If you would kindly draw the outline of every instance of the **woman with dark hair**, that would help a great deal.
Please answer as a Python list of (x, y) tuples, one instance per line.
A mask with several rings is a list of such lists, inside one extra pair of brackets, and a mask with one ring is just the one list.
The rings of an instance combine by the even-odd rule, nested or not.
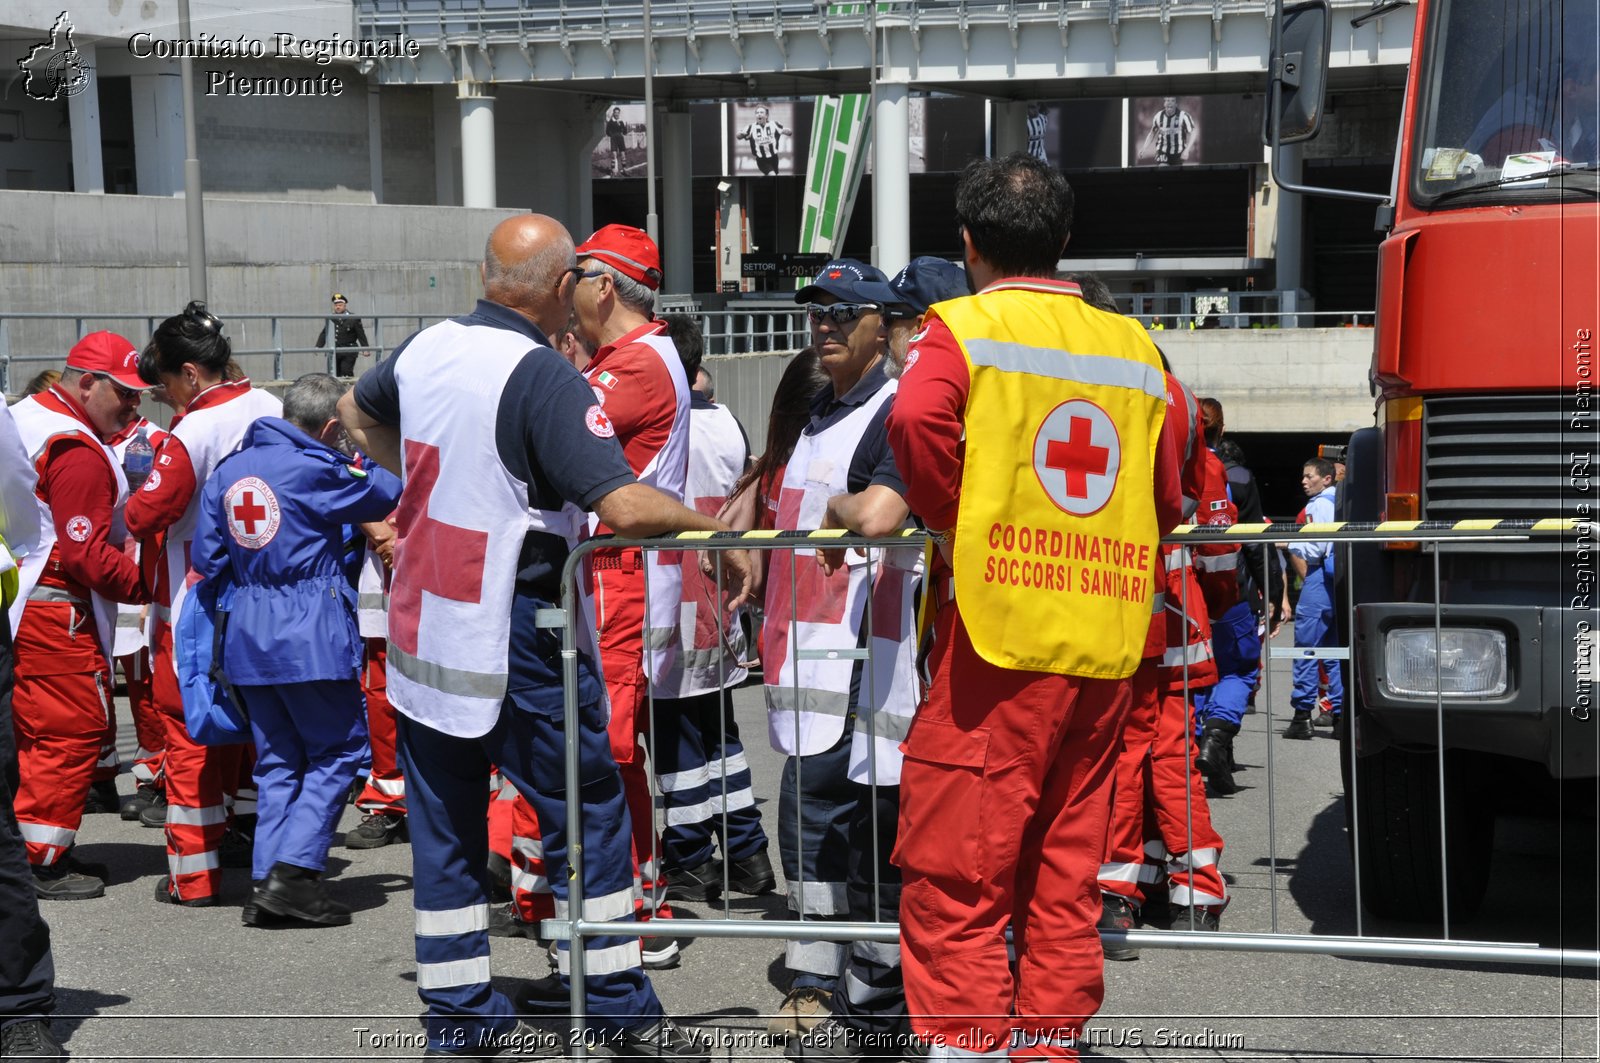
[[(759, 517), (767, 511), (767, 503), (776, 506), (775, 487), (781, 483), (784, 468), (810, 418), (810, 406), (813, 397), (829, 380), (815, 348), (808, 346), (797, 353), (786, 368), (775, 390), (769, 417), (765, 451), (735, 485), (726, 512), (730, 514), (742, 513), (742, 506), (755, 502), (748, 524), (733, 523), (735, 527), (752, 528), (758, 518), (766, 522), (761, 526), (770, 527), (770, 518)], [(755, 494), (748, 493), (753, 486)]]
[[(248, 850), (256, 805), (244, 746), (206, 746), (196, 743), (186, 729), (173, 657), (173, 632), (194, 575), (188, 562), (198, 517), (196, 499), (215, 466), (238, 446), (250, 424), (262, 416), (282, 417), (282, 403), (244, 378), (230, 379), (232, 350), (221, 321), (200, 302), (190, 302), (183, 312), (162, 322), (138, 358), (139, 377), (160, 387), (177, 415), (154, 457), (153, 470), (142, 488), (131, 497), (124, 513), (129, 533), (144, 541), (143, 554), (154, 603), (153, 660), (154, 696), (166, 730), (165, 774), (168, 804), (148, 807), (140, 818), (148, 826), (165, 826), (169, 872), (157, 885), (156, 900), (193, 907), (214, 906), (220, 890), (221, 846), (231, 817), (226, 794), (238, 791), (230, 812), (240, 848)], [(242, 539), (269, 539), (277, 527), (278, 502), (269, 492), (243, 491), (232, 511), (231, 532)]]

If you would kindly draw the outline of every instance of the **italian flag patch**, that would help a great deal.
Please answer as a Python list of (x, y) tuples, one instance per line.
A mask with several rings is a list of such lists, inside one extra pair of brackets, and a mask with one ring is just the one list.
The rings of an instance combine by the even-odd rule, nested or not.
[(617, 378), (607, 371), (603, 371), (598, 374), (597, 379), (599, 383), (609, 390), (613, 390), (617, 384)]

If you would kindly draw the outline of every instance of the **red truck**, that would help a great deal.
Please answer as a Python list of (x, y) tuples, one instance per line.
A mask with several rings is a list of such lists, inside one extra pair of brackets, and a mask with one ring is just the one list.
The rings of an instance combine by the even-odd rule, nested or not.
[[(1351, 437), (1338, 512), (1351, 521), (1569, 517), (1592, 522), (1600, 509), (1600, 198), (1597, 194), (1597, 0), (1419, 0), (1391, 194), (1381, 198), (1377, 323), (1370, 379), (1376, 401), (1376, 425)], [(1344, 575), (1351, 667), (1344, 746), (1346, 805), (1359, 846), (1362, 903), (1378, 916), (1422, 920), (1468, 917), (1484, 896), (1498, 797), (1576, 794), (1592, 816), (1597, 756), (1600, 602), (1594, 529), (1582, 527), (1564, 538), (1516, 542), (1404, 543), (1352, 547)], [(1281, 7), (1275, 27), (1266, 141), (1282, 144), (1316, 135), (1332, 20), (1324, 0)], [(1385, 0), (1356, 23), (1402, 6)], [(1435, 596), (1441, 603), (1441, 634), (1435, 637)]]

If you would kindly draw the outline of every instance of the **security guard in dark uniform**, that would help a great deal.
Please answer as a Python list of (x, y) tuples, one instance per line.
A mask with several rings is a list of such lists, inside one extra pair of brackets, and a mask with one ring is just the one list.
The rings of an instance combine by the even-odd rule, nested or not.
[(317, 347), (325, 347), (327, 340), (328, 324), (334, 328), (334, 345), (336, 352), (337, 375), (342, 378), (353, 376), (357, 356), (367, 356), (370, 352), (359, 348), (368, 347), (369, 343), (361, 318), (349, 314), (347, 298), (341, 292), (332, 294), (332, 315), (314, 342)]

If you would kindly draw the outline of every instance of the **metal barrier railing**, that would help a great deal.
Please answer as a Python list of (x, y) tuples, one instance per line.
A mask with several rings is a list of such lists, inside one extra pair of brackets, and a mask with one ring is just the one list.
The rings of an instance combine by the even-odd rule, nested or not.
[[(62, 368), (67, 351), (83, 336), (102, 329), (121, 333), (141, 348), (169, 313), (106, 312), (102, 313), (0, 313), (0, 394), (18, 394), (33, 375), (43, 370)], [(315, 371), (335, 373), (337, 354), (333, 327), (328, 328), (324, 344), (315, 346), (314, 339), (332, 317), (326, 314), (280, 314), (230, 313), (222, 315), (235, 360), (248, 376), (258, 380), (282, 380)], [(380, 361), (413, 332), (443, 319), (440, 315), (394, 314), (352, 314), (368, 328), (369, 343), (353, 350), (368, 351)]]
[[(1100, 931), (1103, 941), (1147, 947), (1511, 964), (1529, 964), (1600, 968), (1600, 951), (1542, 946), (1530, 943), (1463, 940), (1452, 937), (1449, 894), (1446, 808), (1443, 791), (1445, 696), (1439, 674), (1441, 653), (1435, 652), (1435, 694), (1441, 791), (1439, 831), (1443, 918), (1443, 939), (1367, 935), (1361, 909), (1360, 819), (1352, 814), (1356, 915), (1354, 936), (1279, 933), (1278, 828), (1274, 791), (1272, 661), (1286, 659), (1353, 660), (1348, 646), (1274, 647), (1263, 641), (1261, 672), (1267, 731), (1268, 847), (1266, 858), (1270, 874), (1270, 929), (1265, 932), (1166, 930)], [(1436, 588), (1440, 545), (1454, 543), (1565, 541), (1593, 535), (1596, 524), (1568, 519), (1531, 520), (1395, 521), (1362, 524), (1347, 522), (1286, 526), (1257, 524), (1219, 528), (1184, 526), (1162, 541), (1185, 546), (1262, 543), (1273, 549), (1294, 539), (1335, 543), (1347, 581), (1355, 583), (1355, 544), (1414, 543), (1433, 555)], [(563, 573), (561, 608), (541, 611), (539, 626), (561, 629), (567, 720), (578, 720), (579, 597), (576, 580), (587, 556), (597, 549), (637, 548), (643, 551), (705, 551), (714, 562), (718, 602), (726, 600), (722, 553), (729, 550), (790, 551), (791, 587), (797, 549), (850, 548), (865, 554), (870, 587), (876, 550), (881, 571), (884, 550), (926, 547), (926, 536), (915, 529), (880, 538), (866, 538), (838, 530), (813, 531), (699, 532), (645, 540), (600, 538), (587, 541), (570, 554)], [(877, 922), (807, 919), (804, 904), (793, 904), (797, 919), (758, 921), (732, 918), (724, 890), (723, 918), (629, 924), (628, 933), (645, 938), (751, 938), (897, 942), (898, 924), (879, 912)], [(574, 845), (569, 851), (567, 916), (544, 921), (544, 937), (581, 943), (584, 937), (617, 933), (617, 923), (583, 919), (582, 851)], [(575, 1028), (585, 1022), (584, 960), (582, 947), (570, 950), (571, 1021)], [(578, 727), (567, 727), (566, 770), (569, 779), (579, 778)], [(1443, 646), (1444, 606), (1436, 592), (1433, 604), (1434, 647)], [(583, 838), (579, 805), (573, 801), (567, 808), (567, 837)], [(870, 650), (827, 648), (810, 652), (856, 657), (873, 667)], [(859, 645), (871, 646), (873, 594), (867, 593), (863, 631), (869, 634)], [(1352, 697), (1350, 727), (1360, 728), (1360, 709)], [(1356, 742), (1343, 743), (1352, 771), (1356, 760)], [(1346, 602), (1348, 632), (1354, 630), (1354, 601)], [(1353, 814), (1359, 811), (1359, 787), (1348, 795)], [(1271, 586), (1264, 552), (1260, 587)], [(1193, 775), (1195, 749), (1188, 743), (1189, 775)], [(1191, 735), (1194, 703), (1189, 699)], [(1193, 808), (1188, 826), (1193, 837)]]
[[(1188, 293), (1120, 294), (1116, 297), (1143, 323), (1172, 329), (1229, 328), (1317, 328), (1372, 324), (1372, 311), (1297, 311), (1282, 309), (1281, 292), (1204, 294)], [(0, 313), (0, 393), (16, 396), (39, 371), (61, 367), (68, 349), (85, 334), (102, 329), (119, 332), (141, 347), (167, 314), (108, 312), (100, 313)], [(336, 372), (338, 354), (331, 329), (321, 347), (312, 342), (329, 318), (326, 314), (222, 314), (237, 364), (254, 380), (290, 380), (306, 372)], [(705, 355), (752, 354), (800, 350), (812, 340), (804, 309), (789, 303), (754, 302), (752, 306), (735, 302), (717, 310), (679, 304), (663, 307), (662, 313), (694, 313), (701, 319)], [(354, 314), (368, 329), (369, 344), (359, 347), (380, 361), (412, 333), (443, 319), (444, 315), (402, 314)], [(357, 376), (366, 363), (357, 361)]]

